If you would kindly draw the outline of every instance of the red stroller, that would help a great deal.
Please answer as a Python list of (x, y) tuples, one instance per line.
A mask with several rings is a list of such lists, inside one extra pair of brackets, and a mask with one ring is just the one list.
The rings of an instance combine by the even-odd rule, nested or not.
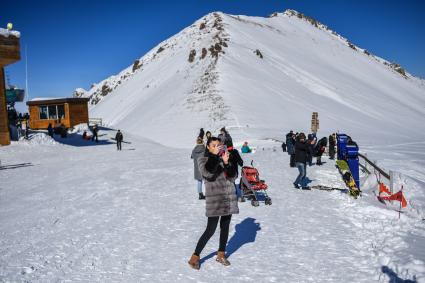
[[(240, 183), (240, 187), (242, 192), (242, 201), (244, 201), (245, 197), (251, 199), (251, 204), (254, 206), (259, 206), (259, 200), (258, 196), (260, 195), (264, 196), (264, 201), (266, 205), (271, 205), (273, 200), (268, 196), (266, 191), (268, 187), (264, 180), (259, 180), (259, 173), (256, 168), (247, 166), (243, 166), (242, 171)], [(252, 166), (252, 161), (251, 164)]]

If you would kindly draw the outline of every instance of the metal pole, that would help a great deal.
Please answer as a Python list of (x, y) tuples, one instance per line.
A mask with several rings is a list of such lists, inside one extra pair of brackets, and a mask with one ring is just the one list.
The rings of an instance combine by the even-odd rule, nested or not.
[(390, 170), (389, 172), (390, 180), (390, 188), (391, 194), (393, 194), (394, 180), (394, 171)]

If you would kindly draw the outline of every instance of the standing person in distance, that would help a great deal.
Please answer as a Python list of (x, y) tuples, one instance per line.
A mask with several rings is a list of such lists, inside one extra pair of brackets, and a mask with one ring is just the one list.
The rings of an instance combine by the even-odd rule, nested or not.
[(123, 134), (122, 134), (119, 129), (116, 134), (115, 138), (117, 145), (117, 150), (121, 151), (122, 149)]
[(204, 138), (204, 130), (205, 129), (201, 128), (198, 136), (199, 137), (202, 139)]
[(286, 136), (286, 142), (287, 152), (289, 156), (290, 154), (290, 167), (295, 167), (295, 149), (294, 144), (295, 146), (295, 140), (293, 131), (291, 130)]
[(206, 199), (202, 191), (202, 185), (203, 183), (202, 176), (199, 170), (198, 162), (198, 158), (203, 156), (205, 152), (205, 148), (202, 137), (198, 137), (196, 141), (196, 144), (192, 151), (191, 158), (192, 160), (193, 158), (194, 166), (194, 178), (197, 182), (197, 189), (199, 197), (199, 201), (200, 200)]
[(204, 156), (198, 159), (199, 169), (203, 177), (205, 184), (206, 207), (207, 225), (206, 229), (198, 241), (195, 250), (188, 263), (193, 269), (200, 269), (200, 255), (205, 246), (214, 233), (220, 220), (220, 241), (216, 261), (226, 266), (231, 265), (225, 256), (225, 249), (227, 244), (229, 233), (229, 228), (232, 214), (239, 214), (238, 204), (234, 184), (236, 173), (229, 159), (229, 152), (225, 151), (222, 156), (218, 156), (221, 149), (219, 139), (212, 137), (208, 140)]
[(96, 141), (97, 144), (98, 140), (98, 128), (97, 124), (95, 124), (92, 131), (93, 133), (92, 137), (92, 141)]
[(307, 174), (306, 170), (307, 166), (306, 165), (308, 161), (308, 156), (310, 149), (310, 145), (315, 142), (314, 141), (306, 142), (306, 137), (304, 133), (300, 133), (297, 138), (297, 140), (295, 144), (295, 164), (299, 171), (299, 174), (293, 184), (295, 188), (299, 189), (301, 184), (302, 189), (308, 189), (306, 179), (306, 174)]
[(223, 128), (220, 129), (220, 135), (219, 133), (218, 137), (220, 140), (222, 144), (226, 145), (231, 142), (232, 142), (232, 139), (230, 135), (227, 130), (226, 130), (224, 126)]
[(208, 140), (212, 135), (210, 131), (207, 131), (205, 134), (205, 140), (204, 138), (205, 142), (204, 143), (206, 144)]
[(329, 137), (329, 155), (331, 160), (333, 160), (335, 157), (335, 151), (336, 141), (335, 134), (331, 134)]
[[(235, 182), (238, 177), (239, 167), (237, 166), (243, 167), (243, 160), (240, 155), (237, 149), (234, 149), (232, 141), (227, 144), (227, 149), (229, 153), (229, 159), (231, 166), (235, 166), (234, 170), (236, 171)], [(242, 192), (240, 188), (240, 184), (236, 184), (236, 182), (233, 184), (235, 185), (236, 193), (238, 198), (241, 202), (245, 200), (242, 197)]]

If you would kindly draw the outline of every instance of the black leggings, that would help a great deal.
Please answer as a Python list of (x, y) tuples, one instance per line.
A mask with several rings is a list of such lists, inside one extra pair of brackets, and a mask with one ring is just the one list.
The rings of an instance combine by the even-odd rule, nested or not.
[(219, 217), (220, 219), (220, 238), (219, 251), (225, 251), (228, 239), (229, 233), (229, 228), (231, 219), (231, 215), (227, 215), (225, 216), (221, 216), (221, 218), (218, 216), (214, 217), (208, 217), (208, 220), (206, 229), (200, 238), (197, 244), (194, 254), (199, 256), (202, 251), (209, 240), (213, 235), (216, 229), (218, 223)]

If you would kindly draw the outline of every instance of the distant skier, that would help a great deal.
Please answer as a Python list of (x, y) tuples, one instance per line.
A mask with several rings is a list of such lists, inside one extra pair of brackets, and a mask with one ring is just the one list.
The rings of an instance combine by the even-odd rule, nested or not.
[(47, 128), (48, 134), (48, 135), (53, 138), (54, 131), (51, 123), (50, 122)]
[(122, 134), (119, 129), (116, 134), (115, 138), (117, 145), (117, 150), (121, 151), (122, 149), (123, 134)]
[(335, 134), (331, 134), (329, 137), (329, 155), (331, 160), (333, 160), (335, 157), (335, 151), (336, 141)]
[(98, 142), (98, 126), (96, 125), (94, 125), (92, 132), (93, 133), (92, 138), (91, 140), (94, 141)]
[(205, 147), (203, 141), (199, 136), (196, 141), (196, 146), (192, 149), (191, 159), (193, 159), (194, 165), (194, 179), (197, 180), (197, 189), (199, 197), (199, 201), (200, 200), (206, 199), (202, 191), (202, 185), (203, 183), (202, 176), (199, 170), (198, 163), (198, 158), (204, 155), (205, 151)]
[(230, 160), (229, 152), (227, 150), (221, 157), (219, 154), (221, 148), (220, 143), (218, 138), (212, 137), (207, 141), (207, 148), (204, 155), (198, 159), (199, 170), (205, 182), (206, 209), (207, 223), (206, 229), (198, 241), (196, 248), (188, 263), (193, 269), (200, 269), (200, 255), (209, 240), (213, 236), (219, 221), (220, 223), (220, 242), (217, 254), (216, 261), (225, 266), (231, 265), (225, 255), (225, 251), (228, 239), (230, 222), (232, 214), (239, 213), (238, 203), (233, 183), (235, 179), (236, 174)]

